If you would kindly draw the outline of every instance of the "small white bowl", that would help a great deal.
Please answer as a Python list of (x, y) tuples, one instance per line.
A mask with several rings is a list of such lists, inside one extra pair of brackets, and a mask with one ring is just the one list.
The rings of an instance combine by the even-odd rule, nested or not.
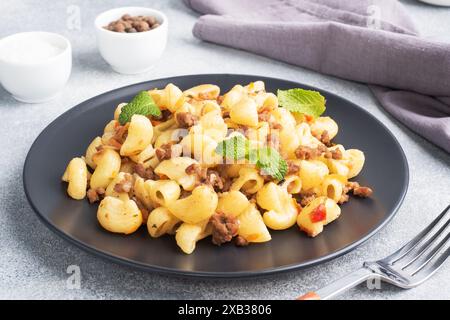
[[(141, 7), (122, 7), (120, 8), (112, 9), (102, 13), (95, 18), (95, 25), (96, 29), (98, 46), (100, 53), (106, 62), (117, 72), (124, 74), (135, 74), (148, 71), (157, 61), (161, 56), (166, 47), (168, 28), (168, 19), (162, 12), (153, 9)], [(111, 22), (120, 19), (123, 14), (129, 14), (132, 16), (142, 15), (155, 17), (160, 26), (145, 32), (127, 33), (121, 33), (108, 30), (104, 28)]]
[(5, 89), (12, 94), (15, 99), (27, 103), (39, 103), (48, 101), (54, 98), (63, 89), (69, 78), (72, 66), (72, 52), (70, 42), (62, 36), (54, 33), (42, 32), (25, 32), (11, 35), (0, 40), (0, 52), (4, 51), (7, 46), (14, 46), (21, 42), (28, 43), (42, 40), (52, 45), (58, 52), (50, 57), (28, 61), (17, 59), (8, 59), (0, 55), (0, 82)]

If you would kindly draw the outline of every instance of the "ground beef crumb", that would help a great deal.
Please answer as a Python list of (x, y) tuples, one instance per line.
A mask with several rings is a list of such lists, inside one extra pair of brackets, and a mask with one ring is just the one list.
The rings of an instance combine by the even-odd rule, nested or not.
[(348, 194), (344, 193), (343, 193), (338, 201), (338, 204), (342, 204), (349, 201), (349, 197)]
[(140, 200), (135, 197), (133, 197), (132, 200), (134, 200), (138, 208), (141, 212), (143, 220), (143, 224), (146, 224), (148, 219), (149, 214), (149, 210), (148, 209)]
[(87, 191), (87, 196), (90, 203), (93, 203), (99, 201), (104, 196), (105, 192), (106, 191), (102, 188), (99, 188), (95, 190), (91, 188)]
[(320, 145), (316, 148), (312, 148), (307, 146), (299, 146), (295, 151), (295, 155), (298, 159), (305, 160), (312, 160), (319, 157), (324, 153), (326, 152), (326, 147), (322, 145)]
[(270, 113), (264, 111), (264, 112), (259, 113), (258, 116), (258, 121), (265, 122), (269, 122), (271, 116)]
[(115, 191), (119, 193), (126, 193), (130, 192), (133, 186), (133, 179), (131, 175), (126, 173), (124, 178), (114, 186), (114, 191)]
[(329, 134), (327, 130), (324, 130), (320, 136), (319, 140), (328, 147), (330, 147), (332, 145), (331, 140)]
[(316, 194), (312, 192), (307, 192), (305, 193), (300, 195), (300, 204), (303, 208), (304, 207), (306, 206), (316, 198)]
[[(197, 179), (197, 183), (198, 185), (202, 184), (207, 185), (213, 188), (217, 191), (224, 191), (225, 183), (226, 179), (222, 178), (218, 171), (204, 168), (199, 164), (195, 163), (186, 167), (185, 172), (190, 175), (195, 174)], [(230, 185), (227, 183), (226, 187), (229, 189)]]
[(162, 110), (161, 109), (161, 114), (158, 116), (153, 116), (152, 114), (151, 118), (152, 120), (156, 120), (162, 122), (164, 122), (168, 120), (172, 114), (170, 110), (166, 109)]
[(171, 159), (172, 155), (172, 147), (173, 143), (171, 142), (170, 142), (160, 146), (160, 147), (155, 150), (156, 155), (160, 162), (161, 161), (168, 159)]
[(198, 117), (188, 112), (180, 112), (176, 114), (176, 120), (179, 126), (183, 128), (187, 128), (191, 127), (197, 123), (198, 119)]
[(209, 185), (215, 189), (222, 190), (223, 190), (224, 184), (223, 180), (218, 172), (214, 170), (208, 170), (207, 173), (206, 184)]
[(94, 189), (89, 189), (87, 192), (87, 197), (89, 201), (89, 203), (94, 203), (98, 201), (99, 201), (99, 197), (97, 193)]
[(129, 125), (127, 124), (125, 125), (119, 125), (114, 129), (115, 131), (113, 138), (113, 139), (117, 141), (118, 143), (123, 144), (128, 134), (128, 129)]
[(337, 148), (333, 150), (327, 150), (325, 153), (325, 158), (330, 159), (339, 160), (343, 158), (343, 155), (340, 149)]
[(134, 165), (133, 170), (137, 175), (146, 180), (151, 179), (151, 180), (155, 180), (156, 176), (153, 170), (154, 169), (150, 167), (146, 168), (140, 163)]
[(202, 167), (201, 165), (197, 163), (194, 163), (185, 168), (185, 172), (190, 175), (194, 174), (198, 176), (199, 180), (203, 180), (207, 178), (207, 169)]
[(179, 199), (183, 199), (189, 197), (192, 193), (183, 189), (180, 194), (180, 195)]
[(288, 175), (298, 173), (300, 170), (300, 166), (291, 161), (286, 162), (288, 163), (288, 171), (287, 173)]
[(114, 138), (110, 138), (107, 142), (108, 146), (116, 150), (120, 150), (120, 149), (122, 145), (123, 144), (118, 141), (113, 137)]
[(272, 129), (279, 130), (283, 129), (283, 127), (280, 123), (274, 122), (270, 122), (270, 128)]
[(227, 178), (223, 178), (223, 187), (221, 191), (224, 192), (228, 192), (230, 189), (233, 181), (231, 180), (233, 179)]
[(353, 193), (355, 196), (364, 197), (364, 198), (369, 197), (371, 196), (373, 192), (371, 188), (367, 187), (358, 187), (353, 189)]
[(354, 196), (363, 197), (369, 197), (372, 195), (373, 191), (372, 189), (368, 187), (362, 186), (357, 182), (348, 182), (345, 186), (343, 190), (343, 196), (342, 194), (340, 201), (339, 199), (339, 203), (344, 203), (348, 201), (349, 199), (348, 193), (352, 192)]
[(248, 245), (250, 243), (243, 237), (238, 235), (235, 239), (235, 245), (239, 247), (243, 247)]
[(220, 246), (222, 244), (228, 242), (232, 240), (232, 238), (236, 236), (239, 228), (239, 222), (237, 218), (227, 216), (223, 213), (219, 212), (215, 212), (209, 221), (212, 227), (212, 242), (215, 244)]

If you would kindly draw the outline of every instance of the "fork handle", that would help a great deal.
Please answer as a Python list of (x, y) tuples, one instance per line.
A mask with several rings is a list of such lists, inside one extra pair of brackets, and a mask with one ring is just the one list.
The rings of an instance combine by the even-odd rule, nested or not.
[(373, 277), (374, 273), (370, 270), (364, 267), (360, 268), (348, 274), (342, 278), (320, 289), (315, 292), (310, 292), (297, 298), (297, 300), (325, 300), (330, 299), (336, 296), (349, 289), (354, 287), (363, 282)]

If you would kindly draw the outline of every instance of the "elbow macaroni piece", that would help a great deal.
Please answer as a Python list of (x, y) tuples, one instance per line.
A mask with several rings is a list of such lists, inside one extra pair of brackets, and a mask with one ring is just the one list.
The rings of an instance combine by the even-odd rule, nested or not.
[(110, 139), (114, 137), (115, 133), (115, 129), (118, 125), (118, 121), (114, 120), (112, 120), (105, 126), (104, 131), (102, 137), (101, 137), (103, 146), (104, 145), (108, 145), (110, 143)]
[(87, 184), (88, 180), (88, 173), (85, 161), (81, 158), (73, 158), (69, 163), (63, 175), (62, 180), (68, 182), (68, 186), (67, 191), (70, 197), (74, 199), (79, 200), (83, 199), (86, 195)]
[(105, 148), (93, 156), (93, 161), (96, 165), (96, 168), (90, 179), (90, 187), (95, 190), (99, 188), (106, 189), (112, 180), (116, 177), (119, 172), (121, 165), (121, 160), (120, 155), (116, 151), (111, 149)]
[(237, 104), (242, 98), (246, 97), (245, 88), (240, 85), (235, 85), (229, 92), (225, 94), (222, 102), (221, 105), (224, 109), (229, 111), (233, 105)]
[(176, 119), (172, 118), (160, 123), (154, 126), (153, 130), (153, 134), (152, 143), (156, 143), (155, 142), (160, 135), (166, 131), (171, 129), (175, 129), (177, 125), (175, 120)]
[(281, 153), (286, 157), (289, 158), (295, 158), (295, 152), (297, 148), (298, 148), (300, 144), (300, 140), (298, 136), (299, 135), (293, 134), (295, 131), (295, 127), (282, 127), (284, 128), (280, 130), (279, 135)]
[(191, 254), (195, 249), (196, 243), (207, 235), (206, 230), (206, 222), (203, 222), (195, 224), (187, 223), (186, 222), (181, 224), (181, 226), (176, 230), (176, 234), (175, 236), (177, 244), (185, 254)]
[(192, 127), (192, 133), (197, 134), (207, 135), (208, 136), (217, 142), (220, 142), (225, 139), (228, 129), (220, 113), (215, 111), (214, 112), (210, 112), (203, 116), (201, 118), (198, 125)]
[(153, 202), (147, 189), (145, 183), (144, 179), (140, 177), (135, 177), (135, 181), (133, 191), (134, 191), (134, 195), (140, 202), (144, 204), (146, 208), (154, 208), (158, 205), (157, 204)]
[(222, 158), (215, 151), (218, 144), (217, 142), (207, 135), (195, 133), (188, 135), (182, 139), (181, 143), (183, 150), (183, 156), (192, 156), (196, 160), (205, 165), (211, 166), (220, 163)]
[(218, 86), (210, 84), (204, 84), (202, 85), (196, 86), (191, 88), (187, 90), (183, 93), (185, 96), (190, 97), (196, 100), (216, 100), (220, 93), (220, 89)]
[(293, 175), (286, 176), (282, 185), (282, 187), (287, 193), (292, 194), (297, 194), (301, 192), (302, 186), (302, 182), (299, 176), (297, 175), (291, 174)]
[(93, 160), (93, 156), (98, 152), (97, 148), (101, 146), (102, 146), (102, 140), (100, 137), (96, 137), (90, 144), (87, 149), (86, 151), (85, 160), (86, 163), (90, 168), (95, 169), (96, 167), (96, 165)]
[[(300, 229), (306, 233), (311, 237), (315, 237), (323, 231), (323, 227), (338, 218), (341, 212), (340, 207), (331, 199), (324, 197), (320, 197), (315, 199), (304, 208), (303, 209), (298, 216), (297, 223)], [(316, 222), (313, 222), (311, 218), (311, 213), (322, 203), (325, 207), (325, 211), (326, 213), (325, 220)]]
[(237, 191), (242, 190), (247, 193), (252, 194), (258, 192), (258, 190), (262, 188), (264, 184), (264, 179), (258, 172), (255, 168), (244, 167), (239, 169), (239, 177), (231, 184), (230, 190), (234, 190)]
[(125, 156), (131, 156), (136, 155), (140, 153), (151, 143), (153, 135), (153, 127), (150, 121), (147, 117), (140, 115), (133, 115), (128, 129), (128, 134), (126, 139), (121, 147), (120, 151), (120, 155)]
[(118, 184), (125, 180), (129, 180), (131, 184), (132, 180), (132, 176), (128, 173), (120, 172), (119, 173), (110, 183), (106, 189), (105, 194), (105, 196), (109, 196), (113, 197), (118, 198), (124, 201), (129, 199), (129, 193), (127, 192), (117, 192), (115, 188), (117, 184)]
[(172, 214), (184, 222), (192, 224), (195, 224), (210, 218), (214, 213), (217, 207), (218, 201), (218, 196), (210, 187), (204, 186), (199, 186), (193, 189), (191, 196), (171, 202), (169, 202), (166, 206)]
[(116, 108), (114, 112), (114, 120), (118, 121), (119, 119), (119, 117), (123, 107), (128, 104), (126, 103), (120, 103)]
[(238, 191), (231, 190), (231, 191), (223, 193), (219, 196), (218, 203), (216, 211), (223, 213), (227, 216), (232, 217), (237, 217), (248, 207), (250, 203), (246, 196), (242, 193)]
[(325, 178), (322, 184), (321, 190), (321, 194), (331, 199), (337, 203), (340, 199), (343, 194), (343, 191), (345, 186), (347, 182), (347, 177), (336, 174), (331, 174)]
[(315, 120), (311, 125), (311, 132), (314, 132), (315, 134), (320, 136), (324, 131), (327, 131), (328, 135), (329, 138), (332, 139), (337, 135), (338, 131), (338, 126), (337, 124), (332, 118), (328, 117), (319, 117), (315, 119)]
[(358, 175), (361, 171), (364, 165), (365, 161), (365, 157), (363, 152), (359, 150), (355, 149), (350, 149), (345, 152), (345, 157), (347, 157), (349, 161), (348, 165), (349, 171), (347, 176), (349, 179), (354, 177)]
[(300, 163), (300, 168), (299, 175), (302, 182), (302, 191), (308, 191), (315, 188), (320, 186), (325, 178), (329, 173), (329, 169), (324, 163), (319, 160), (301, 160)]
[(177, 104), (178, 100), (182, 97), (182, 91), (176, 86), (170, 83), (162, 90), (157, 89), (148, 91), (149, 94), (153, 99), (158, 106), (162, 109), (169, 109), (172, 113), (176, 111)]
[(124, 201), (114, 197), (106, 196), (100, 203), (97, 213), (97, 218), (101, 226), (107, 230), (114, 233), (130, 234), (136, 231), (142, 224), (143, 220), (141, 212), (133, 200), (126, 200)]
[(262, 208), (268, 211), (263, 214), (264, 223), (270, 228), (276, 230), (283, 230), (289, 228), (295, 224), (298, 213), (297, 207), (295, 201), (290, 194), (288, 194), (286, 190), (272, 182), (268, 182), (263, 188), (258, 191), (256, 199), (257, 199), (257, 204)]
[(147, 224), (147, 228), (150, 235), (155, 238), (159, 237), (165, 234), (172, 234), (175, 232), (175, 228), (180, 222), (180, 220), (170, 213), (168, 209), (164, 207), (159, 207), (150, 212), (148, 217)]
[(153, 144), (149, 144), (143, 151), (136, 155), (129, 156), (129, 157), (133, 162), (138, 163), (144, 163), (155, 156), (155, 148), (151, 145)]
[(179, 197), (181, 191), (179, 185), (175, 181), (169, 180), (160, 180), (156, 181), (152, 180), (146, 180), (145, 183), (145, 187), (149, 195), (152, 202), (160, 206), (167, 206), (171, 203), (175, 202)]
[(198, 164), (197, 160), (187, 157), (177, 157), (162, 161), (155, 169), (155, 173), (159, 175), (164, 175), (180, 184), (184, 190), (191, 191), (193, 190), (196, 184), (196, 176), (193, 174), (189, 175), (185, 172), (187, 167), (193, 164)]
[(271, 236), (266, 226), (260, 213), (254, 204), (250, 204), (238, 217), (239, 225), (238, 235), (242, 237), (249, 242), (257, 243), (266, 242), (271, 240)]
[(237, 103), (231, 106), (230, 111), (230, 120), (238, 124), (252, 127), (256, 127), (258, 124), (258, 117), (257, 106), (254, 100), (247, 97), (245, 97)]

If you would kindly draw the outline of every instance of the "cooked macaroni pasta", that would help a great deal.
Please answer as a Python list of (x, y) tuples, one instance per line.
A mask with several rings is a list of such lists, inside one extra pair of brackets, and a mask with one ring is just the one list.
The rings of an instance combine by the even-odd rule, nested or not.
[[(365, 160), (364, 152), (331, 142), (338, 134), (338, 125), (332, 118), (290, 111), (274, 93), (266, 92), (263, 81), (256, 81), (249, 84), (238, 84), (222, 95), (219, 86), (206, 84), (183, 90), (170, 82), (162, 89), (150, 89), (145, 96), (151, 103), (133, 112), (133, 104), (122, 103), (117, 106), (110, 122), (106, 124), (102, 134), (94, 138), (87, 148), (84, 156), (72, 158), (61, 179), (68, 183), (67, 194), (77, 201), (87, 197), (90, 202), (99, 202), (97, 220), (103, 228), (113, 233), (130, 234), (145, 226), (152, 239), (167, 234), (175, 236), (176, 243), (184, 253), (189, 254), (195, 250), (198, 241), (210, 236), (213, 243), (219, 245), (233, 240), (240, 246), (272, 240), (270, 230), (285, 230), (296, 225), (309, 236), (314, 237), (321, 233), (326, 225), (337, 219), (341, 213), (340, 205), (348, 201), (350, 194), (363, 197), (371, 196), (372, 190), (349, 180), (361, 173)], [(159, 109), (156, 113), (144, 112), (148, 106)], [(270, 150), (265, 157), (259, 150)], [(237, 141), (235, 145), (228, 146), (229, 141)]]

